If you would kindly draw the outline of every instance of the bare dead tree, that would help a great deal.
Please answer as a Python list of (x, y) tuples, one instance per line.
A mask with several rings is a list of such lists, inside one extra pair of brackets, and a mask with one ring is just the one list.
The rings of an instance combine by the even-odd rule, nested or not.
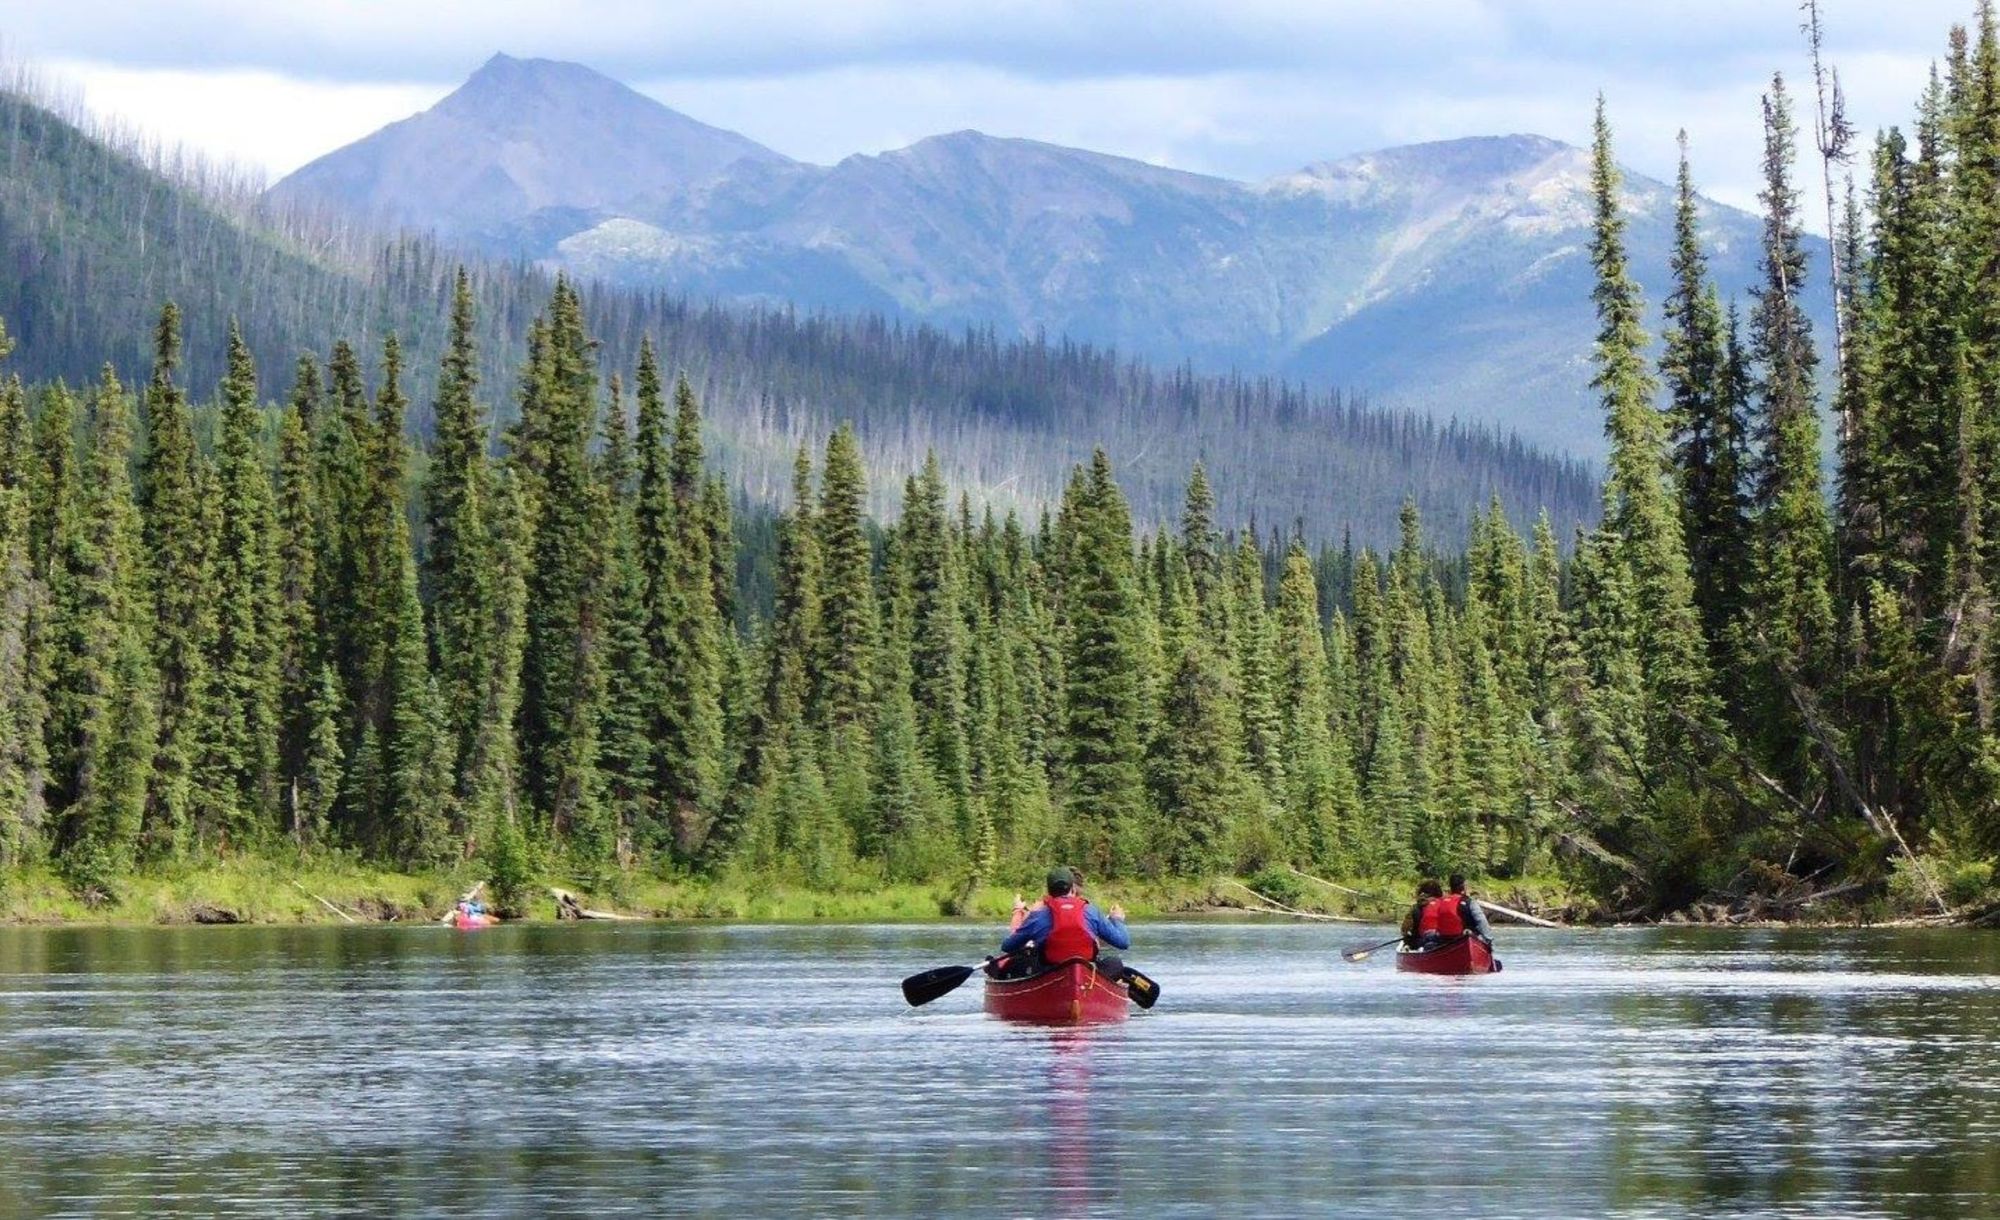
[[(1845, 101), (1837, 70), (1826, 65), (1824, 51), (1824, 28), (1819, 0), (1801, 0), (1801, 30), (1808, 42), (1815, 88), (1815, 144), (1822, 161), (1828, 233), (1833, 252), (1829, 260), (1829, 278), (1834, 300), (1834, 350), (1837, 376), (1844, 366), (1845, 346), (1843, 299), (1843, 269), (1839, 252), (1841, 242), (1836, 217), (1835, 197), (1832, 188), (1836, 165), (1845, 166), (1852, 161), (1855, 129), (1846, 116)], [(1845, 439), (1849, 424), (1843, 405), (1842, 434)]]

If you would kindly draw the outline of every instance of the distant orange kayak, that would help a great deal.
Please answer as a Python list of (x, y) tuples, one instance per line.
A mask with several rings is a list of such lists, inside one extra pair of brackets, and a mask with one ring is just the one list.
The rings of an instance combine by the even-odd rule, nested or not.
[(500, 921), (490, 914), (468, 915), (462, 912), (455, 912), (450, 926), (460, 930), (474, 930), (493, 926)]

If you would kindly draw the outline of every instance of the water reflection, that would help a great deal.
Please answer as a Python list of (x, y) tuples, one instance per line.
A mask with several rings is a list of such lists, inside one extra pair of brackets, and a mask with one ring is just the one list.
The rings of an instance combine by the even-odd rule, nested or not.
[(1089, 1215), (1094, 1205), (1091, 1160), (1093, 1129), (1091, 1109), (1093, 1066), (1090, 1043), (1096, 1029), (1056, 1029), (1048, 1032), (1049, 1052), (1046, 1076), (1052, 1121), (1047, 1124), (1045, 1163), (1052, 1166), (1061, 1214), (1075, 1216)]
[(972, 986), (914, 1012), (902, 1006), (894, 981), (918, 966), (963, 956), (970, 928), (509, 927), (472, 936), (423, 928), (0, 931), (0, 1214), (286, 1215), (1406, 1215), (1435, 1209), (1485, 1216), (1938, 1216), (1988, 1213), (2000, 1180), (1999, 938), (1960, 932), (1507, 934), (1505, 973), (1467, 981), (1396, 974), (1390, 962), (1339, 963), (1351, 933), (1279, 925), (1148, 926), (1144, 967), (1166, 986), (1161, 1006), (1121, 1024), (1077, 1030), (1025, 1028), (984, 1017)]

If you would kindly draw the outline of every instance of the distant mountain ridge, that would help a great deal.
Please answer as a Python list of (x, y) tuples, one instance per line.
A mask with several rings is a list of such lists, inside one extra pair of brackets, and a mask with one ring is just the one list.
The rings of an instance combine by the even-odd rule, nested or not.
[[(1320, 163), (1258, 183), (1242, 183), (1034, 141), (957, 132), (827, 166), (809, 165), (691, 119), (581, 65), (497, 56), (437, 106), (315, 161), (271, 188), (272, 199), (388, 219), (504, 256), (529, 258), (623, 286), (670, 289), (693, 297), (871, 311), (948, 326), (993, 325), (1003, 334), (1067, 334), (1162, 363), (1285, 375), (1366, 392), (1379, 401), (1517, 430), (1532, 441), (1591, 456), (1602, 451), (1601, 420), (1589, 388), (1588, 158), (1584, 151), (1538, 135), (1491, 136), (1401, 147)], [(1633, 174), (1626, 185), (1634, 270), (1656, 304), (1665, 289), (1672, 209), (1667, 185)], [(1757, 218), (1704, 201), (1702, 221), (1722, 292), (1739, 296), (1755, 278)], [(1813, 279), (1811, 308), (1826, 316), (1825, 290)]]
[(487, 244), (505, 240), (523, 218), (547, 214), (586, 216), (655, 204), (662, 184), (705, 182), (738, 161), (790, 164), (785, 158), (741, 136), (687, 118), (594, 71), (573, 65), (495, 55), (457, 90), (428, 110), (390, 125), (289, 175), (273, 193), (280, 198), (329, 202), (370, 221), (433, 229), (441, 235)]
[[(784, 502), (798, 446), (818, 448), (839, 421), (856, 425), (867, 457), (872, 511), (893, 515), (904, 483), (934, 449), (952, 486), (1000, 512), (1018, 508), (1029, 523), (1060, 499), (1072, 467), (1104, 448), (1140, 522), (1159, 526), (1178, 521), (1191, 465), (1204, 461), (1218, 497), (1217, 520), (1233, 527), (1255, 519), (1270, 538), (1297, 527), (1314, 539), (1392, 545), (1401, 503), (1415, 500), (1433, 537), (1449, 548), (1464, 538), (1468, 515), (1496, 495), (1523, 526), (1546, 508), (1562, 536), (1596, 514), (1595, 480), (1583, 463), (1537, 451), (1489, 428), (1441, 425), (1342, 395), (1250, 379), (1157, 372), (1104, 349), (1060, 339), (1004, 341), (987, 332), (952, 334), (879, 317), (693, 303), (672, 294), (591, 287), (585, 307), (602, 374), (631, 373), (641, 339), (651, 339), (668, 370), (685, 372), (705, 407), (707, 455), (753, 505)], [(528, 329), (553, 287), (545, 270), (445, 251), (424, 238), (383, 239), (360, 225), (333, 231), (298, 216), (276, 215), (229, 189), (146, 161), (147, 149), (100, 139), (36, 98), (0, 86), (0, 320), (18, 346), (0, 370), (38, 382), (91, 383), (108, 363), (127, 384), (144, 384), (152, 362), (152, 330), (162, 302), (178, 303), (187, 345), (181, 378), (199, 400), (214, 394), (232, 320), (240, 321), (270, 399), (282, 396), (302, 352), (324, 359), (336, 338), (354, 342), (373, 377), (385, 334), (399, 336), (412, 433), (426, 434), (457, 263), (471, 264), (483, 397), (501, 424), (513, 417)]]

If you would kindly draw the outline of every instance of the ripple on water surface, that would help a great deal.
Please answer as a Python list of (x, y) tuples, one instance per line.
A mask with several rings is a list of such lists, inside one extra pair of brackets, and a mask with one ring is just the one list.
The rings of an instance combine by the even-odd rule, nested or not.
[(924, 966), (978, 957), (987, 934), (972, 927), (512, 927), (467, 936), (429, 928), (0, 931), (0, 1214), (576, 1215), (1406, 1215), (1439, 1208), (1476, 1216), (1927, 1216), (2000, 1214), (1999, 939), (1968, 932), (1503, 932), (1504, 973), (1467, 981), (1397, 974), (1387, 955), (1349, 966), (1337, 954), (1371, 929), (1204, 923), (1142, 926), (1133, 958), (1164, 985), (1161, 1005), (1122, 1024), (1075, 1032), (1015, 1027), (981, 1015), (976, 981), (920, 1011), (903, 1007), (895, 981)]

